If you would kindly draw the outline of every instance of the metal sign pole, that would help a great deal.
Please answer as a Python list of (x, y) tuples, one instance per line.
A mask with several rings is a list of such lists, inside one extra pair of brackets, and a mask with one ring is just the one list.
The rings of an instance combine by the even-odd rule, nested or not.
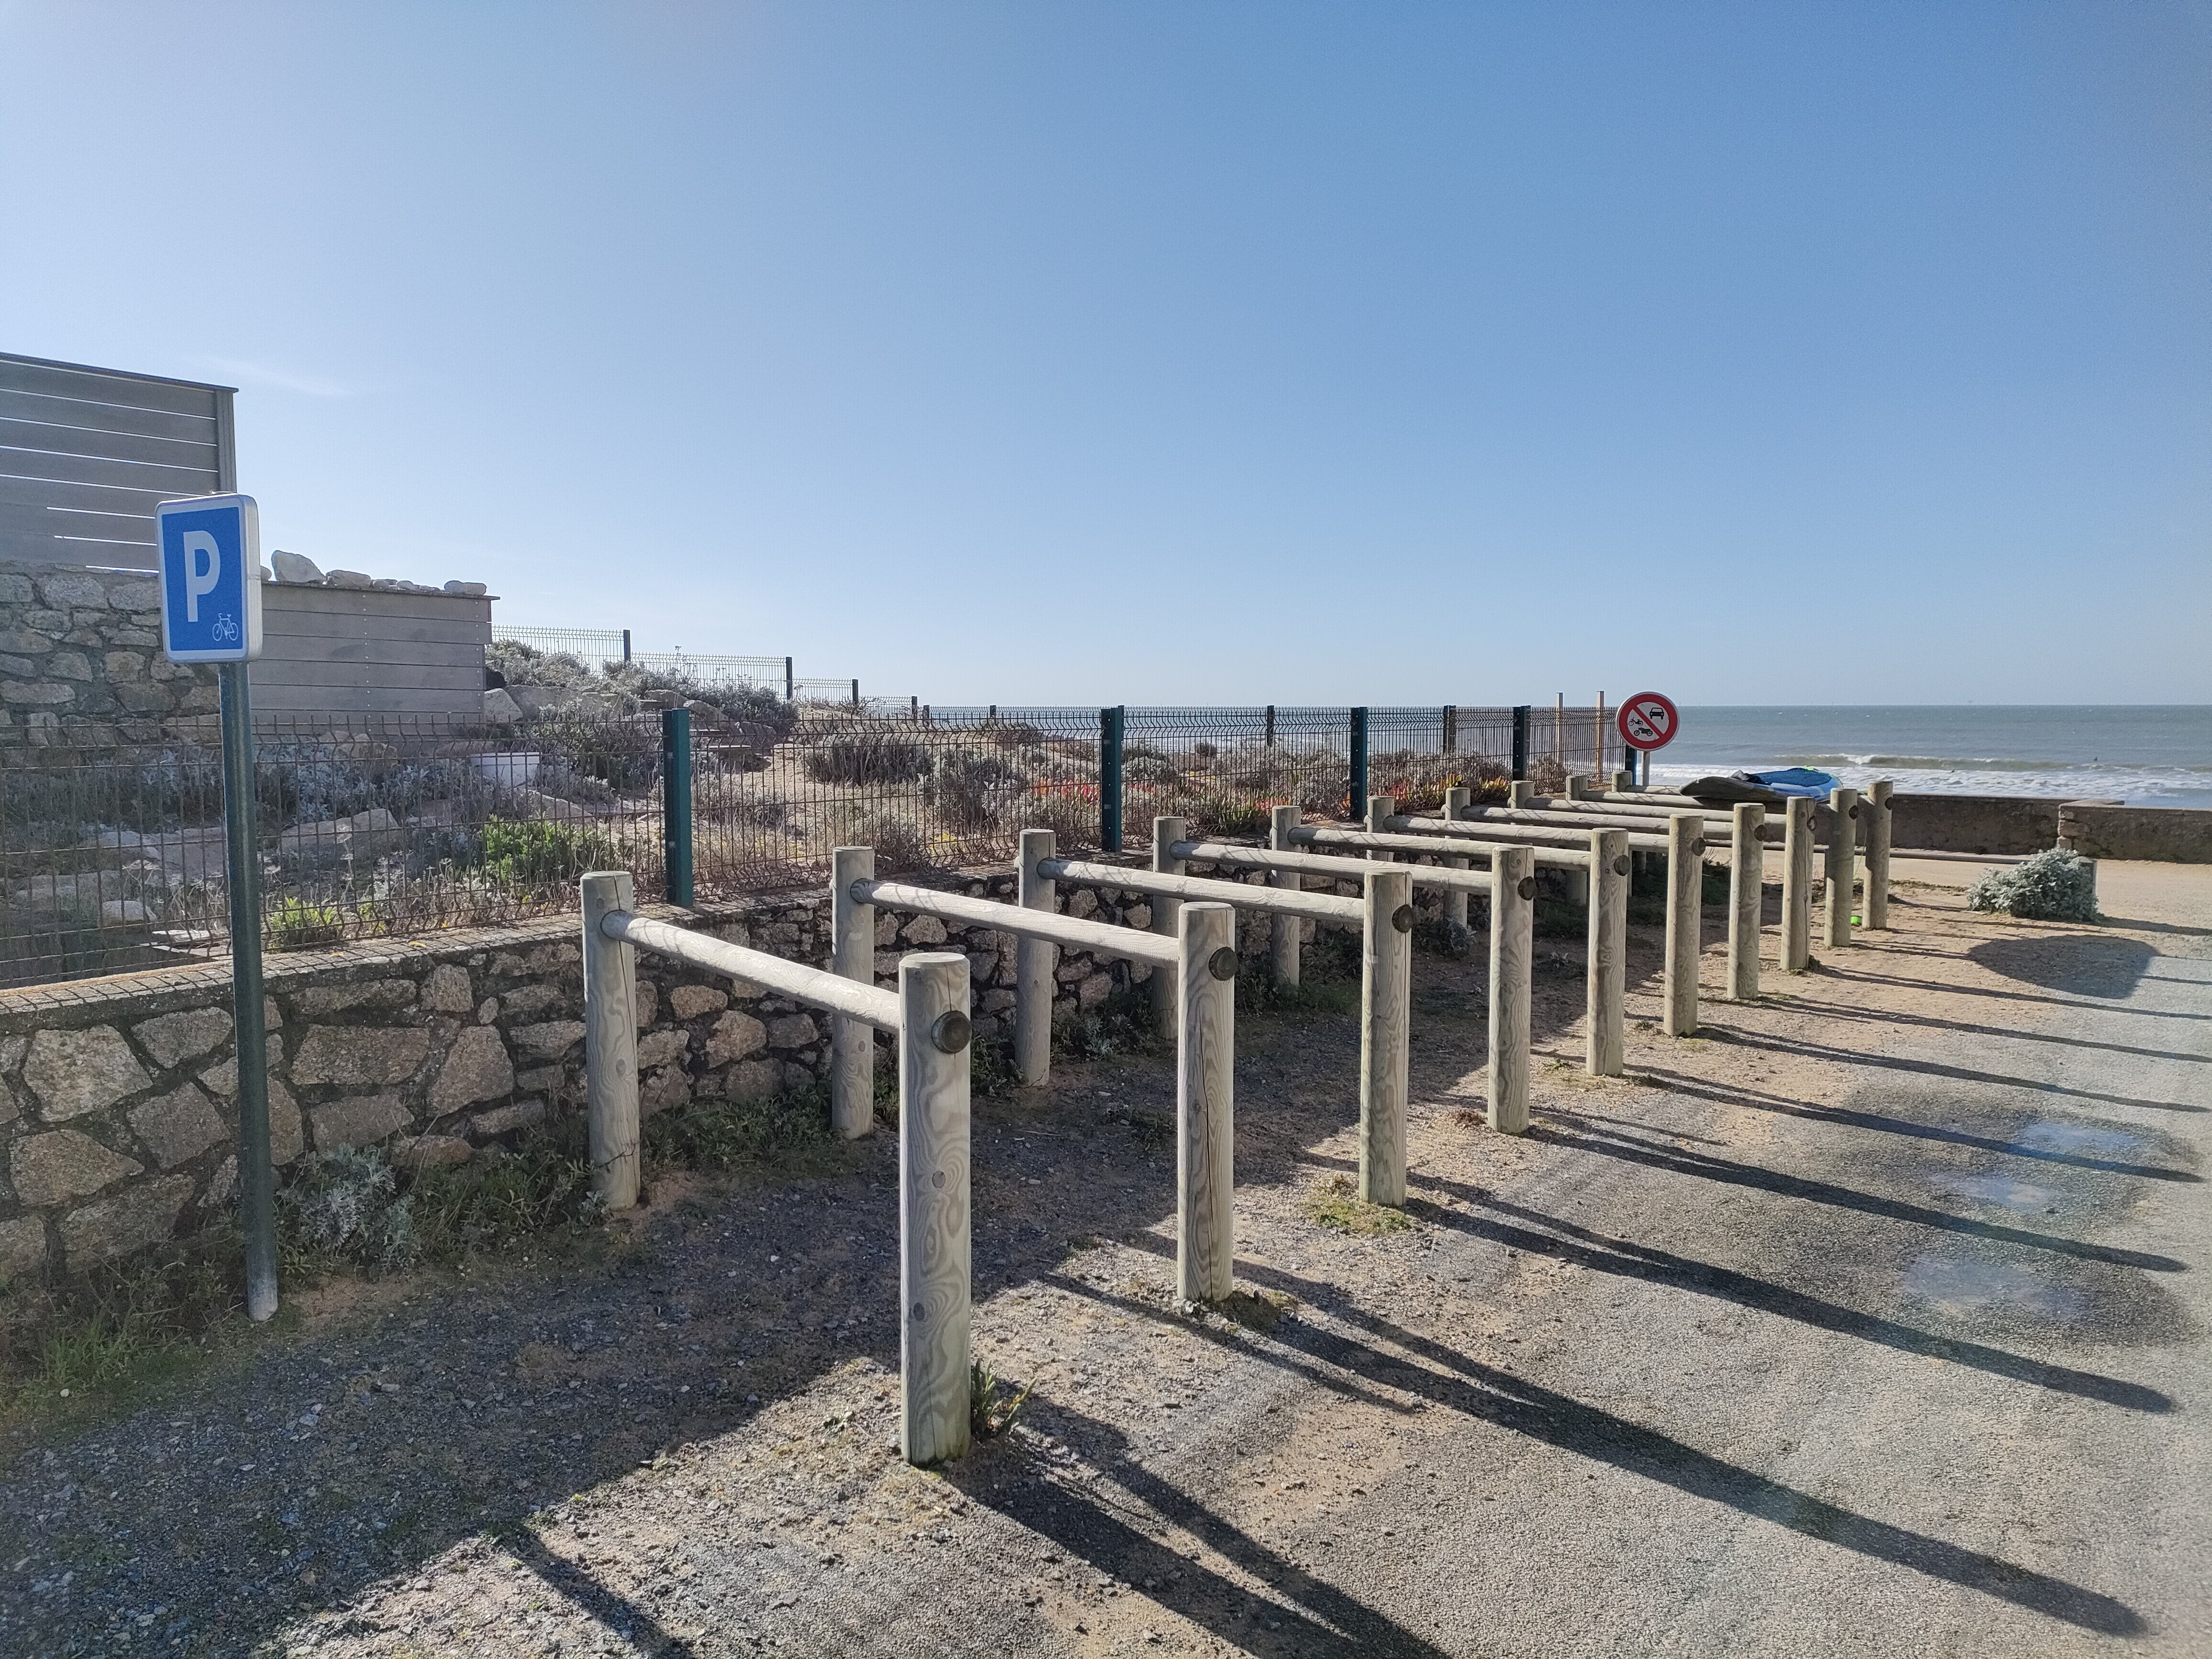
[(251, 722), (248, 665), (241, 661), (219, 664), (236, 1056), (238, 1070), (239, 1169), (248, 1316), (258, 1322), (273, 1316), (279, 1302), (265, 1048), (254, 755)]

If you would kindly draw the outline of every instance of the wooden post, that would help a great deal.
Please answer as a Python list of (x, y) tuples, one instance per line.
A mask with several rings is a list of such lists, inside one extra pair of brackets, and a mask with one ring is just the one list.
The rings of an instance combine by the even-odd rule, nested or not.
[(1177, 1271), (1180, 1297), (1189, 1302), (1220, 1302), (1232, 1291), (1234, 1255), (1233, 1088), (1235, 977), (1238, 969), (1236, 912), (1231, 905), (1194, 901), (1180, 906), (1180, 1015), (1176, 1034), (1178, 1056), (1178, 1217)]
[(1490, 1127), (1516, 1135), (1526, 1131), (1529, 1120), (1530, 976), (1533, 945), (1534, 851), (1526, 846), (1499, 849), (1492, 857), (1493, 885), (1490, 898), (1492, 917), (1489, 968), (1487, 1112)]
[(637, 1007), (635, 948), (625, 941), (607, 939), (600, 931), (601, 918), (635, 909), (634, 882), (629, 871), (587, 873), (579, 882), (582, 908), (582, 960), (586, 1035), (586, 1086), (591, 1188), (610, 1210), (626, 1210), (636, 1203), (641, 1174), (637, 1066), (635, 1059)]
[[(1383, 795), (1369, 795), (1365, 801), (1365, 829), (1371, 833), (1388, 833), (1388, 820), (1396, 813), (1396, 803), (1394, 798)], [(1387, 849), (1370, 849), (1366, 856), (1371, 861), (1390, 864), (1396, 861), (1395, 855)]]
[[(1447, 922), (1463, 928), (1468, 925), (1469, 896), (1465, 890), (1450, 890), (1445, 895), (1444, 913)], [(1464, 816), (1471, 803), (1471, 791), (1468, 787), (1455, 786), (1446, 790), (1443, 816), (1448, 820), (1457, 821)], [(1470, 859), (1465, 854), (1443, 854), (1438, 860), (1443, 867), (1463, 870), (1470, 867)]]
[(1587, 928), (1586, 1017), (1586, 1072), (1594, 1076), (1620, 1076), (1625, 1069), (1625, 1006), (1627, 906), (1631, 864), (1626, 830), (1601, 830), (1590, 832), (1592, 878)]
[(1521, 809), (1528, 807), (1534, 794), (1533, 783), (1526, 778), (1516, 778), (1511, 781), (1509, 804), (1511, 808)]
[(1571, 801), (1578, 801), (1586, 799), (1586, 781), (1580, 775), (1571, 774), (1566, 776), (1564, 787), (1565, 799)]
[[(874, 852), (871, 847), (847, 847), (833, 850), (831, 887), (832, 942), (830, 971), (864, 985), (874, 985), (874, 906), (853, 899), (852, 884), (874, 877)], [(854, 1139), (870, 1133), (874, 1127), (873, 1104), (874, 1030), (866, 1021), (834, 1013), (831, 1017), (831, 1125), (842, 1139)]]
[(1592, 778), (1603, 777), (1605, 771), (1605, 748), (1606, 705), (1605, 694), (1601, 691), (1597, 694), (1595, 728), (1595, 757)]
[(1738, 803), (1733, 809), (1732, 819), (1729, 929), (1728, 938), (1728, 976), (1730, 998), (1741, 1001), (1754, 1000), (1759, 994), (1760, 968), (1759, 948), (1763, 902), (1763, 844), (1764, 806), (1756, 803)]
[[(1014, 1063), (1018, 1081), (1035, 1087), (1048, 1080), (1051, 1034), (1057, 946), (1050, 940), (1023, 937), (1017, 939)], [(1056, 908), (1056, 884), (1037, 873), (1039, 862), (1056, 856), (1056, 834), (1049, 830), (1024, 830), (1020, 838), (1016, 896), (1020, 908), (1051, 912)]]
[[(1295, 988), (1300, 982), (1303, 921), (1297, 916), (1276, 915), (1271, 918), (1271, 966), (1273, 982), (1278, 988)], [(1296, 804), (1277, 805), (1271, 809), (1270, 847), (1273, 851), (1297, 851), (1291, 835), (1301, 824), (1302, 811)], [(1271, 885), (1296, 891), (1301, 888), (1301, 877), (1294, 871), (1280, 870), (1270, 872)]]
[(1406, 1188), (1406, 1112), (1408, 1091), (1412, 906), (1411, 872), (1401, 867), (1373, 870), (1365, 876), (1363, 953), (1358, 1194), (1365, 1201), (1402, 1207)]
[(1893, 790), (1893, 781), (1884, 779), (1873, 781), (1861, 815), (1864, 823), (1864, 892), (1863, 924), (1867, 928), (1887, 930), (1892, 826), (1890, 799)]
[(1613, 775), (1613, 792), (1616, 793), (1632, 793), (1636, 789), (1635, 773), (1632, 763), (1632, 768), (1626, 771), (1616, 770)]
[[(1185, 873), (1184, 862), (1172, 855), (1171, 848), (1176, 842), (1187, 839), (1187, 819), (1176, 816), (1160, 816), (1153, 820), (1152, 868), (1155, 873), (1177, 875)], [(1170, 1037), (1176, 1032), (1179, 1005), (1178, 988), (1173, 975), (1155, 966), (1151, 973), (1152, 1004), (1160, 1034)], [(1171, 939), (1179, 936), (1177, 915), (1181, 901), (1157, 894), (1151, 899), (1152, 932)]]
[(1809, 964), (1812, 927), (1811, 893), (1814, 854), (1814, 803), (1809, 798), (1792, 797), (1786, 806), (1782, 928), (1782, 967), (1786, 973), (1802, 973)]
[(908, 1462), (922, 1466), (961, 1455), (969, 1444), (970, 1255), (969, 963), (960, 953), (926, 952), (906, 955), (900, 966), (900, 1211), (902, 1407), (902, 1447)]
[(1688, 1036), (1697, 1030), (1699, 952), (1701, 943), (1703, 868), (1701, 845), (1702, 820), (1680, 814), (1668, 819), (1668, 901), (1666, 911), (1663, 1029), (1669, 1036)]
[(1831, 791), (1830, 802), (1833, 820), (1830, 830), (1825, 870), (1826, 888), (1824, 943), (1831, 948), (1843, 948), (1851, 945), (1858, 793), (1854, 788), (1838, 787)]

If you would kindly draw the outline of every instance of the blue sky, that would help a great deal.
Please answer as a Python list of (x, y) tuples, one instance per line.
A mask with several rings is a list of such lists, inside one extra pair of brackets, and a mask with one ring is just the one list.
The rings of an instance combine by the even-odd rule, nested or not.
[(2133, 4), (1123, 5), (127, 6), (0, 3), (0, 349), (236, 384), (241, 471), (270, 545), (377, 574), (488, 580), (514, 622), (633, 628), (642, 644), (798, 657), (800, 670), (947, 702), (1505, 702), (1658, 687), (1689, 702), (2212, 700), (2212, 8)]

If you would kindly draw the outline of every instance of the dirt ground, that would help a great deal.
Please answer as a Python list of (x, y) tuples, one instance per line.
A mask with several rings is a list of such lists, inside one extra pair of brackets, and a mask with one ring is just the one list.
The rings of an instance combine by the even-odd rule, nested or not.
[[(1015, 1429), (939, 1473), (907, 1469), (896, 1456), (895, 1146), (880, 1135), (831, 1179), (659, 1192), (635, 1249), (593, 1267), (542, 1260), (331, 1297), (296, 1334), (201, 1375), (131, 1415), (16, 1450), (0, 1491), (0, 1650), (20, 1654), (577, 1655), (580, 1654), (1986, 1655), (2212, 1652), (2203, 1118), (2212, 1097), (2212, 868), (2105, 866), (2103, 927), (2005, 922), (1962, 908), (1963, 865), (1905, 865), (1893, 923), (1745, 1006), (1708, 1000), (1696, 1038), (1658, 1035), (1658, 929), (1637, 929), (1627, 1078), (1581, 1076), (1579, 945), (1540, 941), (1535, 1127), (1516, 1140), (1482, 1128), (1482, 968), (1417, 957), (1410, 1226), (1344, 1232), (1316, 1217), (1354, 1161), (1357, 1033), (1348, 1015), (1243, 1016), (1237, 1065), (1238, 1300), (1224, 1315), (1172, 1304), (1173, 1074), (1164, 1054), (1061, 1065), (1051, 1087), (978, 1103), (975, 1143), (977, 1353), (1033, 1394)], [(1723, 913), (1711, 909), (1704, 981), (1717, 997)]]

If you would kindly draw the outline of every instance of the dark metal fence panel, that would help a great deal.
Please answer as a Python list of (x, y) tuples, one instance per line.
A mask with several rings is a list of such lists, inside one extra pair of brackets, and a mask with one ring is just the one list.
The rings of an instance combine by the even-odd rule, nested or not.
[[(660, 709), (567, 703), (497, 729), (427, 717), (306, 718), (258, 722), (260, 852), (265, 945), (275, 951), (366, 939), (416, 937), (572, 908), (577, 876), (595, 867), (629, 867), (644, 900), (666, 896)], [(884, 872), (1011, 861), (1023, 828), (1050, 827), (1070, 850), (1101, 845), (1101, 718), (1097, 708), (876, 708), (870, 706), (690, 702), (693, 890), (702, 901), (825, 882), (836, 846), (872, 844)], [(212, 720), (204, 735), (132, 743), (120, 729), (68, 726), (58, 743), (0, 745), (0, 981), (22, 984), (216, 956), (228, 947), (220, 747)], [(1276, 804), (1334, 818), (1364, 811), (1351, 799), (1352, 710), (1278, 707), (1122, 710), (1122, 800), (1128, 834), (1142, 843), (1156, 815), (1182, 815), (1203, 836), (1263, 836)], [(1370, 708), (1367, 786), (1413, 811), (1433, 810), (1455, 783), (1502, 799), (1514, 744), (1510, 708)], [(1595, 711), (1536, 708), (1530, 723), (1531, 774), (1543, 788), (1594, 769), (1601, 737)]]
[[(404, 938), (564, 910), (574, 904), (577, 875), (615, 865), (635, 870), (641, 894), (662, 891), (656, 719), (567, 715), (495, 732), (427, 717), (362, 716), (338, 726), (326, 720), (257, 722), (258, 841), (266, 947), (283, 950), (372, 938)], [(0, 750), (0, 976), (11, 984), (82, 976), (215, 956), (228, 947), (227, 888), (219, 739), (211, 722), (204, 736), (125, 744), (104, 728), (64, 728), (74, 742)]]

